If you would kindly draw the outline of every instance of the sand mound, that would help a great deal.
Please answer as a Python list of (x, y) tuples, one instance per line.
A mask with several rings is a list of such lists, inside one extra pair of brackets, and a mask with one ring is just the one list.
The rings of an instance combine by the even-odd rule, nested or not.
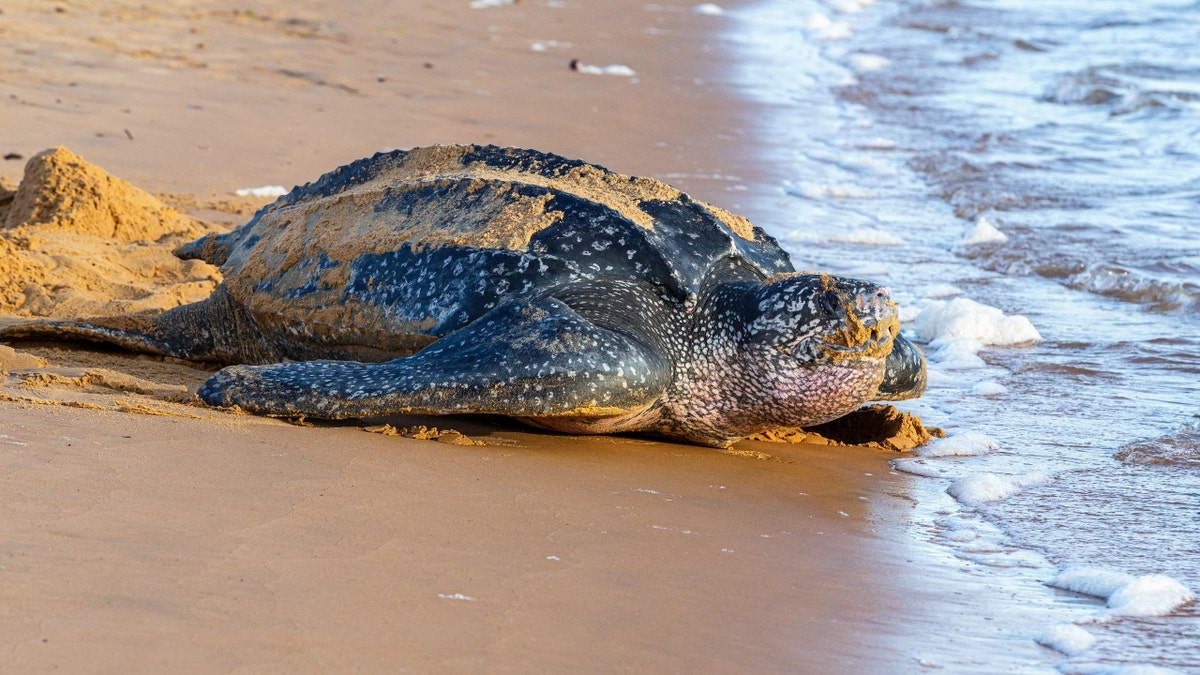
[(142, 241), (156, 241), (168, 235), (177, 234), (195, 237), (205, 232), (204, 225), (171, 209), (155, 197), (85, 161), (65, 148), (60, 147), (41, 152), (31, 157), (26, 166), (23, 180), (13, 196), (4, 220), (5, 228), (36, 227), (41, 231), (58, 230), (75, 234), (85, 234), (131, 242)]
[(210, 227), (167, 206), (153, 196), (89, 163), (62, 147), (42, 152), (29, 159), (22, 182), (14, 192), (0, 187), (0, 312), (20, 315), (68, 318), (162, 310), (205, 298), (221, 278), (216, 268), (199, 261), (180, 261), (171, 254), (172, 247), (208, 232)]

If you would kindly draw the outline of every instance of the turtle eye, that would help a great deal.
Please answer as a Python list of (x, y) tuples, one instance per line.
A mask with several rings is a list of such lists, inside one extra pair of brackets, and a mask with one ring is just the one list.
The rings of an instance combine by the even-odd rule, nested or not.
[(827, 291), (817, 299), (817, 304), (821, 311), (827, 316), (831, 316), (837, 312), (841, 306), (840, 297), (833, 291)]

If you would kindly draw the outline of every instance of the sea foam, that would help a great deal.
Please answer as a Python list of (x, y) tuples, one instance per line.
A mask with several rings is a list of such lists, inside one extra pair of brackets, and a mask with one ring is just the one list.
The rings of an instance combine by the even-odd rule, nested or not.
[[(941, 370), (963, 370), (985, 368), (986, 364), (977, 353), (985, 346), (980, 341), (965, 339), (955, 339), (953, 340), (936, 340), (930, 344), (927, 352), (931, 358)], [(922, 315), (918, 314), (917, 319)]]
[(1133, 577), (1128, 574), (1091, 566), (1075, 566), (1064, 569), (1050, 581), (1049, 585), (1062, 589), (1106, 599), (1120, 587), (1132, 581)]
[(968, 431), (952, 435), (945, 438), (934, 439), (930, 442), (916, 449), (915, 454), (921, 457), (975, 456), (990, 452), (999, 447), (999, 443), (993, 438), (981, 433)]
[(947, 478), (951, 476), (951, 472), (941, 464), (931, 463), (922, 458), (901, 458), (890, 461), (890, 464), (895, 470), (913, 475), (931, 478)]
[(1047, 482), (1048, 478), (1044, 473), (1034, 473), (1021, 476), (1006, 476), (990, 473), (980, 473), (966, 476), (953, 482), (947, 490), (950, 495), (963, 504), (970, 506), (976, 506), (1005, 499), (1019, 493), (1026, 487)]
[(1124, 573), (1091, 566), (1077, 566), (1064, 569), (1049, 582), (1051, 586), (1105, 599), (1107, 610), (1096, 618), (1100, 620), (1114, 616), (1127, 616), (1144, 617), (1164, 615), (1195, 599), (1194, 593), (1175, 579), (1161, 574), (1152, 574), (1135, 577)]
[(852, 30), (849, 24), (841, 21), (834, 22), (826, 14), (814, 13), (805, 18), (804, 27), (810, 34), (819, 39), (827, 41), (834, 41), (845, 40), (851, 36)]
[(546, 52), (555, 49), (568, 49), (574, 46), (572, 43), (552, 40), (535, 40), (530, 43), (530, 50), (537, 52)]
[(1068, 623), (1061, 623), (1050, 626), (1036, 639), (1038, 643), (1055, 650), (1068, 656), (1075, 656), (1091, 648), (1096, 643), (1096, 637), (1081, 627)]
[(836, 11), (842, 13), (856, 13), (860, 11), (865, 7), (874, 5), (874, 0), (832, 0), (830, 6)]
[(1006, 243), (1009, 237), (999, 230), (991, 219), (981, 216), (976, 219), (974, 226), (964, 234), (963, 238), (958, 242), (958, 246), (971, 246), (996, 243)]
[(891, 61), (886, 57), (879, 55), (859, 52), (852, 54), (847, 57), (848, 64), (854, 69), (862, 71), (872, 71), (884, 69), (891, 65)]
[(1195, 599), (1194, 594), (1189, 589), (1173, 578), (1160, 574), (1152, 574), (1139, 577), (1117, 589), (1107, 600), (1107, 605), (1111, 613), (1128, 616), (1158, 616), (1169, 613), (1178, 607)]
[(964, 298), (956, 298), (950, 301), (931, 301), (914, 320), (914, 327), (919, 337), (930, 341), (966, 339), (976, 341), (984, 345), (1005, 346), (1040, 341), (1041, 336), (1028, 319), (1021, 315), (1005, 315), (1002, 310)]

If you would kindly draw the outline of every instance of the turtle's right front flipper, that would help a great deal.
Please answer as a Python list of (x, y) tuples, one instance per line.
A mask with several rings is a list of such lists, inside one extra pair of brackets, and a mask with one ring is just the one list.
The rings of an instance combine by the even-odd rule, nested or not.
[(216, 373), (197, 393), (211, 405), (237, 406), (259, 414), (337, 419), (398, 414), (485, 413), (552, 420), (619, 418), (640, 412), (655, 402), (670, 383), (671, 369), (665, 359), (638, 341), (592, 324), (557, 299), (547, 298), (535, 302), (509, 301), (487, 313), (468, 326), (409, 357), (381, 363), (315, 361), (262, 366), (233, 366)]
[(222, 287), (218, 287), (207, 300), (173, 308), (159, 314), (106, 317), (77, 321), (58, 320), (29, 322), (0, 329), (0, 341), (36, 340), (88, 342), (111, 345), (132, 351), (200, 361), (265, 363), (279, 360), (281, 356), (261, 334), (252, 318)]

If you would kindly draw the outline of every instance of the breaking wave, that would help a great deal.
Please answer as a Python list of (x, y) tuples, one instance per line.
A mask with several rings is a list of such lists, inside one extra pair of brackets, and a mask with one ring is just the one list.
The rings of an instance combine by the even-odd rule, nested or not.
[(1128, 114), (1150, 108), (1177, 108), (1200, 107), (1200, 88), (1192, 87), (1187, 80), (1196, 80), (1198, 73), (1149, 64), (1109, 64), (1089, 67), (1077, 72), (1063, 75), (1043, 96), (1044, 101), (1072, 105), (1087, 105), (1108, 107), (1112, 116)]
[(1159, 437), (1126, 444), (1115, 454), (1115, 458), (1126, 464), (1141, 465), (1200, 467), (1200, 428), (1192, 424), (1184, 424), (1174, 433)]

